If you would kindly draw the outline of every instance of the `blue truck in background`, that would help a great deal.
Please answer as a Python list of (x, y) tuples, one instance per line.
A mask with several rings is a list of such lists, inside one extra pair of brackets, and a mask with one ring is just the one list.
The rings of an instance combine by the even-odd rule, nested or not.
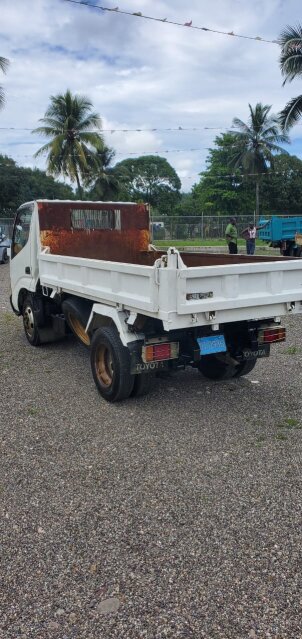
[(287, 217), (272, 216), (270, 220), (264, 219), (260, 219), (257, 227), (258, 229), (258, 238), (268, 243), (275, 248), (280, 248), (280, 253), (285, 256), (302, 257), (302, 216), (285, 216)]

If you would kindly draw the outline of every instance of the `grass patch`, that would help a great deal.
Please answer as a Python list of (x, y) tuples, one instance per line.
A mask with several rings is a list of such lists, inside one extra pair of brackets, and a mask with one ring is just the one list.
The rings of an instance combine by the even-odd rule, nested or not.
[(287, 418), (281, 423), (277, 425), (277, 428), (288, 429), (301, 429), (302, 427), (299, 422), (296, 418)]
[(291, 355), (295, 355), (300, 352), (301, 352), (301, 348), (297, 346), (291, 346), (289, 347), (282, 352), (285, 354)]
[(262, 434), (261, 434), (259, 435), (258, 435), (256, 439), (256, 443), (264, 443), (262, 442), (266, 441), (266, 436)]
[(36, 407), (29, 407), (28, 409), (28, 413), (30, 416), (34, 416), (38, 414), (39, 413), (39, 409)]
[(277, 433), (276, 438), (276, 440), (279, 440), (284, 441), (288, 439), (286, 435), (283, 433)]
[(5, 311), (7, 312), (2, 313), (2, 319), (4, 323), (4, 324), (8, 325), (14, 322), (16, 319), (15, 315), (13, 313), (9, 312)]

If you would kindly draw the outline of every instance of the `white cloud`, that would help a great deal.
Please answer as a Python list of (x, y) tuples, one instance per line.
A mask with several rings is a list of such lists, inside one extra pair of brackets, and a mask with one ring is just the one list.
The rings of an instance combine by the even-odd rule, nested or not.
[[(189, 188), (189, 176), (197, 175), (204, 168), (208, 148), (219, 131), (202, 127), (229, 127), (234, 116), (247, 119), (249, 101), (252, 105), (259, 101), (273, 105), (273, 112), (280, 110), (289, 98), (300, 93), (299, 83), (295, 82), (283, 88), (278, 62), (279, 50), (277, 45), (230, 37), (112, 13), (105, 13), (59, 0), (31, 0), (30, 5), (22, 0), (1, 0), (0, 53), (12, 60), (8, 74), (0, 80), (6, 91), (7, 99), (6, 108), (0, 112), (0, 127), (35, 128), (46, 109), (51, 95), (63, 92), (68, 88), (75, 92), (88, 95), (103, 119), (105, 129), (159, 129), (183, 127), (202, 129), (195, 132), (159, 131), (106, 134), (106, 140), (118, 153), (116, 162), (131, 153), (158, 150), (174, 166), (184, 180), (183, 188)], [(239, 0), (191, 0), (189, 8), (180, 0), (161, 0), (155, 3), (150, 0), (127, 0), (127, 9), (183, 23), (192, 19), (194, 25), (271, 39), (275, 39), (285, 25), (298, 23), (300, 6), (297, 0), (255, 0), (252, 4)], [(44, 141), (31, 135), (30, 131), (0, 130), (2, 152), (9, 154), (21, 164), (36, 165), (37, 161), (29, 157)], [(301, 148), (301, 130), (297, 126), (292, 133), (296, 154)], [(200, 148), (200, 152), (192, 152), (191, 148)], [(172, 149), (184, 152), (164, 152)]]

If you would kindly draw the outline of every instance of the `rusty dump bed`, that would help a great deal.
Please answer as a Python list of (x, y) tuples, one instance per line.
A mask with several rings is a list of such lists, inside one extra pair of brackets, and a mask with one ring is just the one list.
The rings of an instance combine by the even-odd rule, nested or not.
[[(156, 259), (164, 255), (164, 251), (149, 250), (150, 236), (149, 211), (146, 204), (107, 202), (76, 202), (38, 201), (41, 248), (48, 247), (52, 254), (152, 266)], [(222, 265), (252, 262), (266, 262), (292, 258), (257, 256), (181, 252), (181, 256), (186, 266), (190, 267)]]

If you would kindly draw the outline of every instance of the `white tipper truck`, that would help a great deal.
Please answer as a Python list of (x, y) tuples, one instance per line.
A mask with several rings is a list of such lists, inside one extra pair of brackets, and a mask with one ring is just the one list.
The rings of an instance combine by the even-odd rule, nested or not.
[(96, 202), (36, 200), (23, 205), (17, 210), (12, 237), (10, 269), (12, 308), (17, 315), (22, 316), (25, 334), (30, 344), (36, 346), (62, 338), (71, 330), (81, 342), (90, 348), (92, 375), (102, 398), (112, 402), (148, 392), (151, 374), (161, 370), (193, 367), (211, 380), (223, 380), (248, 374), (254, 367), (258, 358), (269, 356), (271, 343), (285, 341), (285, 331), (280, 322), (281, 317), (302, 312), (302, 260), (295, 258), (253, 256), (180, 252), (172, 247), (165, 251), (157, 251), (150, 243), (150, 227), (148, 206), (141, 204), (114, 202)]

